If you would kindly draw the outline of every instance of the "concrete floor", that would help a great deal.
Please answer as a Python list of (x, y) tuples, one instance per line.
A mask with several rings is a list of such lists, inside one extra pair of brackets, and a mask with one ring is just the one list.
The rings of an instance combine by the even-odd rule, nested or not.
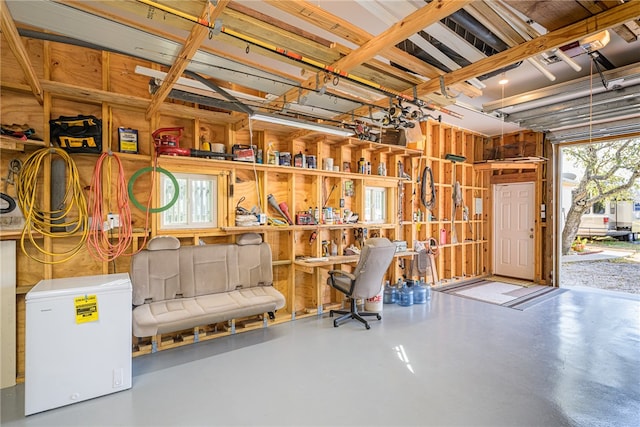
[(385, 305), (381, 322), (373, 321), (369, 331), (353, 320), (335, 329), (328, 318), (309, 318), (134, 359), (133, 389), (30, 416), (23, 417), (23, 386), (2, 390), (2, 426), (108, 426), (309, 425), (328, 426), (349, 425), (372, 426), (640, 426), (640, 297), (617, 293), (576, 288), (522, 311), (435, 292), (429, 304), (406, 307)]

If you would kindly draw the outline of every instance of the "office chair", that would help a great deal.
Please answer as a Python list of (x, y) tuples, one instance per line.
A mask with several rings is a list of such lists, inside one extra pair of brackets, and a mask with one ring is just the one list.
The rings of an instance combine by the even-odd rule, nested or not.
[(334, 320), (334, 327), (338, 327), (341, 322), (350, 319), (355, 319), (363, 323), (367, 329), (371, 329), (369, 324), (363, 316), (375, 316), (380, 321), (382, 316), (378, 313), (364, 312), (358, 312), (355, 300), (370, 298), (380, 293), (383, 277), (391, 262), (397, 247), (386, 238), (372, 238), (365, 241), (358, 263), (352, 273), (339, 270), (330, 270), (327, 284), (348, 296), (350, 300), (350, 310), (330, 310), (330, 318), (336, 313), (343, 315)]

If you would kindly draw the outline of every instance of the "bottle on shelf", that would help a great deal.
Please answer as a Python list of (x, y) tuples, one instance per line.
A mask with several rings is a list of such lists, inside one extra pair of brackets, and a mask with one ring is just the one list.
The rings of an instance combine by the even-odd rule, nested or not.
[(273, 148), (273, 142), (269, 142), (268, 144), (267, 153), (267, 163), (272, 165), (276, 165), (278, 162), (277, 155)]

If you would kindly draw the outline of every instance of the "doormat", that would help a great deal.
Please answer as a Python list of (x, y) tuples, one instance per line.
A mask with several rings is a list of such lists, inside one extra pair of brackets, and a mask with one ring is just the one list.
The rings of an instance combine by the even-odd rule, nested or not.
[(526, 285), (509, 283), (504, 281), (484, 280), (455, 284), (439, 288), (433, 290), (449, 294), (481, 301), (497, 305), (522, 311), (565, 292), (565, 290), (547, 286), (531, 284)]

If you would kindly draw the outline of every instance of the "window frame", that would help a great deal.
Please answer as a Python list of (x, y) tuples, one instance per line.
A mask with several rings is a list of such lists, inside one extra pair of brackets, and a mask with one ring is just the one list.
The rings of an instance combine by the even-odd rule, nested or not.
[[(173, 173), (174, 177), (182, 189), (182, 182), (185, 182), (186, 191), (181, 191), (177, 201), (173, 206), (160, 213), (159, 220), (159, 229), (163, 230), (182, 229), (193, 229), (218, 228), (218, 214), (217, 210), (218, 194), (217, 190), (219, 177), (217, 175), (201, 174)], [(196, 201), (197, 197), (194, 193), (199, 182), (202, 189), (202, 183), (208, 183), (208, 192), (210, 196), (207, 207), (203, 203), (199, 206), (208, 208), (208, 212), (201, 213), (201, 215), (209, 216), (208, 220), (201, 221), (194, 217), (195, 211), (198, 205)], [(173, 192), (168, 194), (165, 190), (167, 185), (174, 186), (169, 177), (162, 175), (160, 182), (160, 205), (164, 207), (173, 196)], [(176, 210), (184, 209), (185, 221), (179, 220), (175, 221), (167, 219), (169, 215), (182, 215), (182, 213)]]

